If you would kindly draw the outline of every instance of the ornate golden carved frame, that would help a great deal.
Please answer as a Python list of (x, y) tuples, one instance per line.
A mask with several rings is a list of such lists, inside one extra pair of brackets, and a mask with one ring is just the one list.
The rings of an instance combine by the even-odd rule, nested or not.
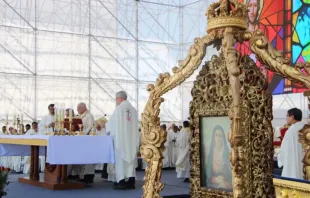
[[(267, 82), (253, 61), (248, 57), (241, 57), (237, 56), (238, 66), (242, 72), (240, 75), (240, 99), (238, 120), (239, 124), (239, 134), (233, 134), (232, 132), (235, 121), (235, 106), (233, 103), (234, 96), (229, 82), (228, 67), (224, 51), (222, 51), (219, 56), (214, 56), (205, 64), (194, 82), (194, 86), (192, 90), (193, 99), (190, 104), (190, 116), (192, 127), (194, 132), (191, 138), (191, 196), (196, 197), (232, 197), (234, 193), (235, 197), (252, 197), (266, 195), (273, 195), (274, 191), (272, 183), (272, 159), (273, 155), (272, 138), (273, 140), (271, 123), (272, 117), (272, 104), (271, 95), (266, 92), (267, 88)], [(202, 143), (200, 137), (202, 132), (199, 121), (200, 115), (209, 115), (213, 116), (220, 115), (228, 115), (231, 120), (231, 129), (229, 135), (229, 140), (231, 144), (232, 150), (230, 157), (232, 168), (234, 191), (233, 194), (203, 187), (200, 186), (202, 165), (200, 165), (202, 157), (199, 151)]]
[[(268, 69), (275, 72), (283, 77), (303, 84), (310, 88), (310, 63), (299, 63), (295, 65), (290, 65), (290, 60), (282, 57), (282, 53), (274, 49), (260, 30), (250, 32), (246, 30), (246, 19), (247, 11), (246, 7), (235, 0), (219, 0), (219, 2), (211, 5), (207, 12), (209, 23), (207, 35), (201, 38), (196, 38), (185, 59), (179, 62), (179, 66), (173, 68), (173, 73), (172, 77), (169, 73), (160, 74), (155, 84), (148, 85), (147, 89), (150, 94), (149, 98), (142, 115), (142, 145), (140, 151), (142, 156), (148, 163), (145, 176), (145, 182), (143, 188), (143, 197), (148, 198), (157, 198), (164, 185), (160, 182), (162, 167), (162, 153), (164, 149), (164, 143), (166, 140), (166, 133), (160, 129), (160, 119), (159, 121), (160, 104), (164, 101), (162, 95), (179, 85), (197, 69), (205, 55), (207, 46), (214, 44), (218, 49), (222, 46), (222, 50), (226, 58), (231, 91), (233, 108), (231, 116), (232, 120), (232, 125), (230, 134), (230, 138), (232, 149), (232, 159), (234, 186), (234, 197), (244, 197), (244, 184), (242, 180), (244, 173), (242, 170), (244, 160), (242, 151), (243, 143), (243, 135), (240, 128), (240, 105), (242, 101), (240, 99), (240, 73), (238, 60), (234, 45), (236, 41), (240, 42), (249, 41), (251, 50), (256, 54), (261, 63), (265, 64)], [(303, 145), (307, 149), (304, 161), (304, 171), (306, 180), (310, 178), (310, 143), (310, 127), (306, 126), (300, 133), (300, 140)], [(268, 196), (264, 190), (260, 189), (262, 184), (258, 182), (265, 182), (262, 175), (261, 181), (258, 181), (257, 192), (254, 197), (261, 197)], [(216, 23), (217, 19), (226, 23)], [(306, 96), (310, 99), (310, 94)]]
[(273, 181), (275, 188), (277, 197), (282, 198), (303, 198), (310, 197), (310, 189), (309, 184), (293, 181), (289, 181), (281, 179), (278, 179), (274, 178)]

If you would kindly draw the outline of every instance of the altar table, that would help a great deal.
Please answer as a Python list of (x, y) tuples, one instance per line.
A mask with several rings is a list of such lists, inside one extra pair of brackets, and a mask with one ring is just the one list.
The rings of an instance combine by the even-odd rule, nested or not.
[[(29, 177), (18, 178), (20, 182), (55, 190), (80, 189), (85, 187), (84, 183), (72, 182), (68, 182), (67, 177), (67, 165), (76, 164), (91, 164), (114, 163), (114, 154), (112, 137), (108, 136), (58, 136), (36, 135), (27, 136), (25, 135), (0, 135), (0, 156), (31, 156), (30, 172)], [(39, 155), (46, 155), (46, 163), (44, 173), (44, 178), (39, 178)]]

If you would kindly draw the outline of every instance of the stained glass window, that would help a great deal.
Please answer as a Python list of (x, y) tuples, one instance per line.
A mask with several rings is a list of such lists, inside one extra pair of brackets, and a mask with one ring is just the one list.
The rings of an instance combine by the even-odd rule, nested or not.
[[(248, 27), (251, 32), (259, 28), (263, 31), (271, 43), (277, 50), (282, 51), (285, 56), (292, 58), (292, 63), (309, 61), (310, 57), (310, 0), (275, 0), (251, 0), (246, 0), (242, 1), (248, 6), (249, 11), (248, 15), (249, 23)], [(286, 80), (274, 73), (265, 69), (264, 65), (257, 61), (255, 56), (251, 51), (247, 42), (245, 43), (236, 45), (237, 50), (243, 55), (249, 55), (256, 63), (268, 80), (269, 84), (269, 89), (272, 94), (278, 94), (295, 92), (301, 92), (305, 90), (303, 86)]]
[[(291, 45), (291, 51), (292, 63), (294, 64), (298, 62), (310, 62), (310, 0), (292, 0), (290, 5), (292, 15), (291, 22), (291, 28), (292, 36), (290, 45)], [(298, 92), (302, 92), (306, 89), (304, 87), (298, 84), (287, 81), (286, 83), (286, 87), (290, 87), (290, 91), (294, 93)]]

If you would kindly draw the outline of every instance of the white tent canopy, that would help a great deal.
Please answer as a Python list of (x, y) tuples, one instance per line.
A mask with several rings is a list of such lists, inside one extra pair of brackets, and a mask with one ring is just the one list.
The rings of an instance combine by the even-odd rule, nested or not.
[[(3, 123), (6, 112), (11, 120), (14, 112), (23, 112), (25, 121), (30, 123), (34, 120), (38, 120), (47, 113), (47, 106), (51, 103), (60, 102), (65, 103), (66, 107), (76, 109), (76, 105), (80, 102), (85, 102), (96, 118), (112, 114), (115, 105), (114, 98), (116, 91), (124, 90), (128, 93), (129, 99), (141, 114), (148, 98), (147, 85), (155, 81), (159, 73), (171, 71), (178, 61), (184, 58), (195, 37), (205, 36), (206, 24), (205, 10), (212, 1), (176, 0), (153, 0), (145, 1), (123, 0), (44, 0), (40, 1), (30, 0), (8, 0), (0, 2), (0, 52), (1, 56), (0, 69), (0, 123)], [(181, 121), (188, 118), (189, 110), (190, 92), (198, 71), (182, 85), (165, 95), (165, 101), (162, 106), (160, 116), (162, 121)], [(282, 125), (284, 112), (290, 107), (299, 107), (308, 115), (307, 102), (301, 94), (274, 96), (274, 112), (275, 124)], [(205, 60), (210, 59), (212, 55), (218, 53), (212, 48), (208, 48)]]

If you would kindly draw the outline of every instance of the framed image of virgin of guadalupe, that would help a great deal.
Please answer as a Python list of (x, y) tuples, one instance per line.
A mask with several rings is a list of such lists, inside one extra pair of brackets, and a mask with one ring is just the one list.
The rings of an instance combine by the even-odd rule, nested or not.
[(232, 169), (231, 164), (229, 158), (231, 148), (230, 144), (228, 140), (228, 134), (230, 130), (230, 120), (228, 116), (201, 116), (200, 119), (200, 154), (201, 156), (200, 160), (201, 170), (201, 186), (206, 188), (211, 189), (229, 192), (233, 192), (232, 173)]

